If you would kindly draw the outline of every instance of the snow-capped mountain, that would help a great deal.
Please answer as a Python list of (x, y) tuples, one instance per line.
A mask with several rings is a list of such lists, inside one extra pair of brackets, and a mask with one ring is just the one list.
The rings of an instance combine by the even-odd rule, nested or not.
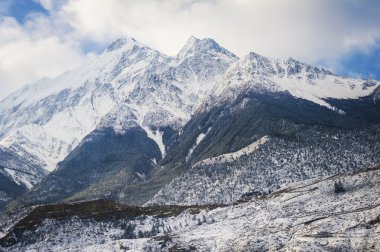
[[(1, 130), (3, 137), (1, 144), (8, 147), (14, 146), (22, 151), (31, 152), (40, 158), (44, 163), (45, 168), (50, 171), (54, 169), (57, 162), (61, 160), (81, 141), (83, 137), (94, 129), (102, 116), (106, 115), (118, 102), (124, 98), (124, 91), (131, 85), (122, 85), (121, 80), (138, 78), (148, 69), (155, 68), (154, 64), (161, 65), (161, 61), (167, 61), (166, 57), (157, 52), (146, 47), (132, 39), (117, 40), (101, 55), (96, 59), (80, 68), (63, 74), (54, 79), (42, 80), (26, 87), (2, 101), (2, 110), (3, 118)], [(128, 72), (121, 73), (124, 68)], [(124, 59), (130, 57), (130, 62)]]
[(339, 77), (328, 71), (307, 65), (292, 59), (283, 60), (271, 59), (252, 53), (242, 59), (225, 74), (226, 70), (238, 60), (236, 56), (224, 49), (211, 39), (198, 40), (192, 36), (176, 57), (170, 57), (150, 48), (131, 38), (120, 39), (112, 43), (103, 54), (79, 68), (65, 73), (53, 79), (43, 79), (14, 93), (0, 103), (0, 144), (13, 149), (20, 153), (30, 153), (40, 158), (46, 170), (52, 171), (83, 138), (97, 126), (108, 113), (116, 113), (122, 118), (118, 110), (125, 111), (125, 105), (129, 106), (129, 113), (134, 113), (139, 124), (146, 126), (183, 125), (189, 120), (192, 113), (214, 88), (213, 94), (218, 95), (229, 90), (229, 96), (238, 94), (235, 89), (253, 87), (271, 91), (287, 91), (296, 97), (307, 99), (327, 107), (334, 108), (323, 99), (328, 98), (356, 98), (368, 95), (380, 84), (375, 81)]
[(345, 113), (326, 101), (326, 99), (356, 99), (370, 95), (379, 87), (380, 82), (373, 80), (366, 80), (344, 77), (336, 75), (322, 68), (315, 67), (298, 61), (291, 58), (285, 60), (268, 58), (255, 53), (251, 53), (243, 58), (226, 73), (223, 84), (216, 87), (215, 93), (220, 94), (225, 92), (224, 97), (235, 97), (244, 90), (249, 89), (256, 89), (256, 91), (273, 92), (289, 92), (292, 96), (310, 101), (337, 111), (341, 113)]
[(143, 127), (148, 133), (161, 147), (163, 154), (165, 149), (160, 142), (160, 132), (152, 132), (148, 129), (153, 126), (164, 126), (168, 125), (178, 128), (189, 120), (191, 114), (230, 65), (237, 60), (236, 56), (221, 47), (214, 41), (210, 39), (201, 40), (191, 37), (185, 46), (176, 57), (170, 57), (150, 48), (131, 38), (120, 39), (112, 43), (103, 54), (79, 68), (65, 73), (53, 79), (44, 79), (25, 87), (0, 102), (0, 144), (24, 155), (28, 152), (38, 157), (46, 170), (51, 171), (55, 169), (57, 163), (65, 158), (70, 151), (74, 149), (81, 140), (98, 126), (112, 125), (117, 130), (125, 126), (122, 122), (131, 115), (133, 121)]
[(265, 194), (291, 182), (332, 174), (356, 170), (367, 165), (379, 164), (379, 140), (380, 107), (376, 100), (380, 82), (372, 80), (361, 80), (338, 76), (330, 72), (290, 59), (284, 61), (268, 58), (251, 53), (228, 70), (221, 85), (216, 86), (213, 99), (208, 99), (203, 103), (183, 130), (176, 147), (169, 155), (172, 160), (163, 163), (167, 166), (180, 167), (183, 172), (176, 176), (146, 204), (232, 204), (245, 194)]
[[(372, 165), (379, 163), (378, 128), (368, 127), (379, 123), (379, 106), (377, 102), (380, 82), (373, 80), (362, 80), (338, 76), (326, 70), (308, 65), (292, 59), (283, 60), (266, 58), (251, 52), (247, 57), (240, 60), (226, 72), (223, 82), (215, 88), (216, 98), (205, 101), (192, 119), (185, 127), (183, 137), (178, 142), (180, 151), (171, 154), (178, 158), (174, 163), (189, 163), (186, 172), (176, 177), (151, 200), (148, 204), (194, 204), (215, 203), (232, 203), (246, 193), (266, 193), (281, 185), (296, 180), (359, 169), (366, 163)], [(248, 151), (251, 145), (256, 146), (260, 139), (268, 139), (266, 134), (271, 135), (270, 141), (257, 151)], [(284, 138), (298, 139), (295, 143)], [(308, 148), (309, 139), (315, 139)], [(283, 181), (272, 182), (278, 178)], [(314, 130), (310, 125), (318, 126)], [(365, 127), (362, 131), (356, 129)], [(339, 158), (333, 158), (331, 153)]]
[[(286, 60), (272, 59), (252, 53), (241, 59), (220, 46), (212, 39), (197, 39), (191, 36), (183, 48), (175, 57), (167, 56), (131, 38), (115, 40), (101, 55), (77, 69), (72, 70), (52, 79), (45, 79), (25, 87), (3, 100), (0, 105), (0, 144), (21, 156), (32, 156), (37, 158), (42, 167), (52, 172), (59, 162), (59, 168), (26, 198), (44, 201), (67, 199), (74, 200), (103, 197), (106, 192), (113, 199), (124, 199), (131, 185), (150, 180), (149, 184), (159, 183), (148, 195), (140, 196), (137, 203), (141, 204), (192, 164), (201, 160), (237, 152), (260, 138), (275, 132), (282, 134), (281, 120), (287, 121), (293, 128), (295, 124), (323, 124), (340, 127), (343, 122), (375, 124), (378, 118), (371, 112), (379, 110), (366, 99), (372, 94), (374, 100), (380, 84), (376, 81), (355, 79), (338, 76), (328, 71), (302, 63), (290, 58)], [(163, 171), (170, 175), (162, 175), (157, 167), (166, 167)], [(369, 118), (361, 118), (359, 110)], [(126, 202), (135, 202), (132, 196)], [(288, 114), (301, 109), (300, 113)], [(366, 108), (359, 107), (362, 101)], [(164, 157), (163, 162), (156, 164)], [(231, 125), (226, 125), (232, 119)]]
[[(113, 150), (113, 153), (101, 152), (106, 160), (117, 152), (122, 155), (122, 151), (131, 153), (140, 150), (139, 154), (133, 156), (138, 158), (144, 152), (146, 156), (141, 157), (144, 161), (130, 158), (128, 166), (123, 162), (110, 168), (113, 172), (120, 171), (118, 184), (124, 184), (122, 178), (132, 182), (145, 176), (152, 165), (164, 156), (171, 137), (190, 119), (191, 115), (208, 94), (221, 79), (225, 72), (238, 58), (211, 39), (198, 39), (191, 37), (178, 55), (174, 57), (169, 57), (130, 38), (117, 40), (108, 47), (105, 52), (94, 60), (77, 69), (70, 71), (52, 79), (45, 79), (24, 88), (2, 101), (1, 139), (0, 144), (23, 156), (32, 155), (38, 158), (42, 167), (49, 171), (53, 171), (59, 161), (66, 161), (60, 166), (76, 166), (71, 174), (82, 174), (83, 169), (91, 169), (103, 161), (95, 157), (94, 162), (84, 161), (80, 158), (97, 144), (103, 146), (105, 140), (109, 145), (108, 151)], [(113, 148), (121, 135), (131, 137), (136, 141), (116, 150)], [(55, 180), (46, 189), (59, 188), (62, 182), (65, 186), (71, 184), (64, 179), (59, 182)], [(105, 174), (97, 176), (88, 176), (85, 180), (91, 177), (89, 184), (100, 183), (97, 178), (102, 177), (105, 184), (110, 182), (105, 180)], [(141, 163), (133, 165), (133, 173), (118, 170), (129, 166), (135, 162)], [(126, 151), (126, 148), (133, 146), (135, 150)], [(75, 183), (70, 188), (78, 190)], [(139, 144), (143, 145), (146, 151), (140, 149)], [(92, 167), (83, 168), (83, 163)], [(115, 174), (109, 174), (111, 181)], [(57, 173), (51, 177), (58, 178)]]
[[(0, 208), (7, 203), (7, 211), (23, 208), (22, 213), (33, 211), (22, 220), (20, 214), (0, 215), (1, 220), (21, 220), (12, 228), (11, 221), (6, 221), (0, 227), (0, 232), (8, 234), (0, 239), (0, 245), (39, 250), (40, 246), (56, 244), (55, 249), (107, 249), (95, 243), (119, 244), (122, 251), (131, 248), (158, 250), (197, 249), (201, 251), (227, 251), (234, 246), (243, 250), (288, 249), (283, 243), (294, 244), (303, 249), (305, 239), (313, 238), (313, 246), (320, 249), (319, 237), (330, 238), (331, 249), (344, 248), (350, 239), (335, 241), (340, 234), (353, 235), (352, 228), (364, 233), (364, 227), (377, 228), (379, 221), (373, 211), (379, 207), (372, 195), (378, 191), (378, 168), (362, 170), (380, 163), (380, 82), (343, 77), (292, 59), (272, 59), (252, 53), (240, 59), (210, 39), (190, 38), (176, 57), (167, 56), (131, 38), (117, 40), (95, 59), (78, 68), (51, 79), (44, 79), (23, 88), (0, 102)], [(333, 193), (331, 189), (336, 176), (346, 181), (347, 188)], [(377, 247), (377, 243), (369, 243), (365, 235), (361, 235), (359, 248)], [(333, 216), (353, 213), (355, 224)], [(147, 207), (122, 206), (108, 200), (134, 205)], [(50, 203), (63, 203), (53, 206), (27, 207)], [(75, 229), (74, 235), (65, 235), (66, 228)], [(227, 227), (234, 232), (220, 233), (221, 227)], [(357, 208), (367, 200), (369, 208)], [(36, 236), (30, 236), (29, 226), (35, 230)], [(256, 240), (259, 236), (268, 237), (268, 241)], [(54, 231), (58, 240), (47, 236)], [(304, 211), (313, 211), (303, 216), (298, 215)], [(377, 237), (375, 232), (369, 232), (370, 237)], [(197, 231), (203, 233), (192, 240)], [(356, 206), (347, 210), (347, 203)], [(328, 224), (331, 218), (337, 225)], [(81, 237), (79, 245), (73, 241)], [(82, 236), (84, 225), (87, 233)], [(98, 240), (105, 233), (104, 240)]]

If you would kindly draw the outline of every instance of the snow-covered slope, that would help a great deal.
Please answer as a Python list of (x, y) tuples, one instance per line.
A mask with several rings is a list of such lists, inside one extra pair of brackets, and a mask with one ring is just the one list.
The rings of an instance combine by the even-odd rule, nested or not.
[[(69, 71), (53, 79), (44, 79), (25, 87), (9, 96), (0, 103), (0, 144), (7, 147), (12, 147), (20, 153), (30, 153), (40, 158), (44, 168), (50, 171), (54, 170), (58, 162), (64, 159), (71, 150), (88, 134), (99, 126), (115, 126), (119, 131), (121, 126), (120, 122), (128, 115), (133, 114), (133, 120), (150, 132), (148, 128), (169, 125), (178, 128), (189, 119), (191, 114), (217, 82), (232, 63), (237, 60), (236, 56), (222, 48), (211, 39), (201, 40), (191, 37), (177, 57), (169, 57), (140, 43), (132, 38), (120, 39), (111, 44), (104, 53), (77, 69)], [(161, 143), (159, 131), (149, 134), (164, 149)]]
[[(380, 163), (379, 147), (380, 127), (358, 131), (342, 130), (328, 128), (314, 127), (315, 128), (298, 129), (296, 135), (263, 137), (236, 152), (219, 155), (196, 162), (184, 172), (176, 177), (167, 185), (160, 190), (146, 205), (177, 205), (230, 204), (248, 195), (264, 195), (285, 185), (293, 182), (351, 171), (359, 170), (363, 167), (373, 166)], [(218, 147), (222, 144), (216, 143)]]
[(330, 104), (325, 99), (355, 99), (372, 94), (380, 85), (380, 81), (357, 79), (339, 76), (332, 73), (322, 68), (314, 67), (291, 58), (284, 60), (268, 58), (254, 53), (251, 53), (243, 58), (232, 68), (225, 75), (223, 84), (216, 87), (215, 93), (221, 95), (224, 99), (235, 97), (247, 89), (254, 89), (261, 92), (288, 92), (295, 97), (305, 99), (337, 111), (338, 112), (345, 113)]
[[(379, 182), (380, 176), (379, 167), (352, 173), (325, 177), (291, 184), (266, 196), (253, 197), (237, 204), (215, 208), (215, 206), (196, 206), (179, 209), (175, 206), (160, 209), (160, 207), (150, 209), (121, 212), (122, 207), (118, 207), (102, 215), (98, 214), (100, 206), (85, 207), (86, 203), (76, 207), (70, 206), (70, 211), (65, 211), (64, 205), (36, 211), (17, 224), (17, 232), (0, 240), (7, 251), (42, 251), (47, 248), (51, 251), (73, 250), (78, 251), (242, 251), (379, 251), (380, 203), (378, 196), (380, 192)], [(103, 208), (108, 209), (106, 204)]]
[(125, 90), (133, 83), (121, 83), (131, 78), (139, 78), (144, 72), (168, 60), (166, 57), (155, 51), (146, 47), (132, 39), (123, 39), (114, 42), (106, 51), (96, 59), (80, 68), (63, 74), (54, 79), (42, 80), (26, 87), (2, 101), (1, 108), (2, 119), (1, 124), (2, 145), (10, 146), (16, 145), (19, 149), (36, 154), (45, 164), (45, 168), (50, 171), (54, 169), (57, 162), (63, 159), (68, 153), (83, 137), (94, 129), (101, 118), (105, 115), (123, 99)]
[(40, 182), (42, 177), (46, 175), (47, 173), (40, 165), (37, 158), (33, 156), (29, 155), (20, 156), (11, 149), (0, 146), (0, 212), (9, 200), (10, 201), (21, 195), (31, 188), (36, 184)]

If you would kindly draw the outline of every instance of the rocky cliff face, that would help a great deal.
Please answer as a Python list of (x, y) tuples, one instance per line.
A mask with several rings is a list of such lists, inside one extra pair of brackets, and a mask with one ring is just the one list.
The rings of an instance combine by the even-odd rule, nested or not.
[(31, 156), (21, 156), (14, 152), (10, 149), (0, 146), (0, 209), (1, 211), (6, 204), (20, 196), (42, 180), (40, 179), (48, 174), (40, 165), (35, 157)]

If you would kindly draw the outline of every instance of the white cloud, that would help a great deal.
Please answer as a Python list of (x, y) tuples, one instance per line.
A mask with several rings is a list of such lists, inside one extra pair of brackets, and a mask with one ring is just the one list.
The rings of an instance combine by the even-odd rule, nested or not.
[(82, 63), (85, 57), (78, 47), (68, 42), (64, 42), (55, 36), (46, 36), (40, 37), (35, 34), (31, 34), (23, 27), (19, 25), (15, 19), (11, 18), (4, 18), (0, 23), (0, 99), (4, 98), (9, 93), (26, 84), (31, 83), (43, 77), (53, 77)]
[(54, 3), (52, 0), (33, 0), (38, 3), (44, 8), (47, 10), (51, 11), (52, 9), (53, 11)]
[[(223, 46), (240, 56), (252, 51), (268, 56), (277, 57), (293, 57), (311, 63), (324, 62), (333, 68), (338, 64), (340, 57), (355, 49), (367, 51), (378, 43), (380, 36), (380, 2), (375, 0), (317, 0), (199, 0), (34, 0), (41, 3), (49, 12), (49, 16), (31, 15), (25, 25), (8, 30), (5, 20), (0, 25), (0, 51), (5, 55), (12, 55), (12, 50), (23, 57), (15, 56), (12, 65), (0, 57), (0, 65), (8, 65), (8, 68), (1, 68), (0, 81), (12, 88), (46, 75), (51, 76), (80, 62), (85, 56), (79, 49), (87, 40), (103, 45), (118, 37), (131, 36), (152, 47), (174, 56), (180, 49), (190, 35), (213, 38)], [(1, 34), (6, 31), (7, 37)], [(23, 66), (24, 70), (16, 66)], [(4, 88), (0, 87), (3, 94)], [(40, 58), (37, 62), (35, 58)]]
[(155, 1), (151, 0), (69, 0), (62, 10), (68, 16), (72, 26), (83, 36), (87, 36), (100, 41), (124, 35), (131, 35), (169, 54), (176, 54), (190, 33), (202, 37), (212, 37), (241, 56), (253, 50), (266, 55), (282, 57), (291, 56), (313, 61), (332, 56), (338, 56), (357, 46), (365, 48), (372, 45), (374, 40), (379, 39), (380, 5), (371, 0), (365, 1), (341, 0), (334, 1), (328, 0), (313, 1), (309, 0), (222, 0), (218, 1), (166, 0)]

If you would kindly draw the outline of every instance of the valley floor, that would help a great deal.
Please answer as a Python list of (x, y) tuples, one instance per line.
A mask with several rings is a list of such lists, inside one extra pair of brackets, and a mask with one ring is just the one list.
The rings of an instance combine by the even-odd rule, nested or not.
[(66, 214), (44, 212), (41, 210), (33, 213), (43, 221), (34, 223), (31, 227), (19, 226), (0, 240), (0, 244), (8, 247), (0, 247), (0, 251), (123, 251), (380, 251), (380, 166), (353, 173), (337, 175), (295, 183), (276, 191), (269, 195), (249, 198), (228, 206), (195, 206), (191, 207), (177, 206), (138, 208), (137, 212), (123, 211), (130, 214), (122, 216), (118, 211), (123, 207), (113, 206), (116, 214), (109, 212), (100, 219), (96, 211), (91, 218), (91, 209), (81, 210), (79, 216), (74, 217), (63, 210)]

